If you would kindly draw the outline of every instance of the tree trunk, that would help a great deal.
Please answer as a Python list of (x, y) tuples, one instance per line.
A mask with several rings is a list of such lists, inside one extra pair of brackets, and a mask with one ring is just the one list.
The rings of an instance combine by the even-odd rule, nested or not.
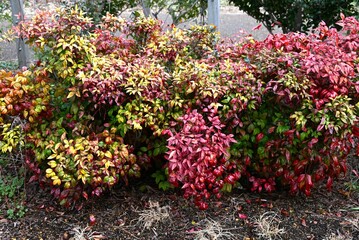
[(143, 12), (146, 18), (149, 18), (147, 17), (151, 16), (151, 12), (149, 0), (141, 0), (141, 4), (142, 6)]
[[(26, 45), (24, 40), (21, 35), (20, 35), (18, 39), (16, 41), (16, 47), (18, 59), (18, 62), (19, 68), (26, 66), (27, 66), (29, 59), (29, 53), (27, 45)], [(21, 0), (10, 0), (12, 13), (12, 17), (13, 25), (15, 25), (16, 26), (19, 22), (24, 20), (24, 16), (23, 1)]]
[(218, 0), (208, 0), (208, 24), (213, 25), (215, 25), (217, 28), (218, 30), (219, 26), (219, 19), (220, 5), (220, 1)]
[(303, 21), (302, 18), (302, 7), (300, 2), (297, 2), (296, 7), (297, 10), (295, 16), (295, 24), (294, 29), (295, 27), (294, 31), (297, 32), (301, 32), (302, 22)]

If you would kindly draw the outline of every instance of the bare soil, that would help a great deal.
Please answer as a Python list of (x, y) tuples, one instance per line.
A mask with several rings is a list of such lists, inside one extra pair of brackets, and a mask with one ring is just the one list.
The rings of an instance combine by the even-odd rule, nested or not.
[[(134, 184), (130, 187), (123, 187), (115, 189), (101, 198), (91, 200), (80, 211), (74, 210), (66, 210), (57, 205), (53, 200), (49, 192), (41, 190), (37, 185), (27, 185), (27, 199), (26, 204), (28, 211), (25, 217), (17, 220), (8, 220), (0, 215), (0, 238), (5, 240), (10, 239), (161, 239), (165, 240), (178, 239), (313, 239), (359, 239), (359, 201), (357, 193), (347, 191), (345, 184), (347, 180), (343, 179), (336, 183), (332, 192), (328, 192), (323, 188), (316, 189), (310, 197), (299, 196), (293, 197), (284, 192), (278, 192), (271, 194), (261, 194), (248, 192), (238, 189), (219, 200), (213, 199), (208, 210), (200, 211), (190, 201), (183, 199), (179, 191), (164, 192), (157, 190), (152, 180), (148, 179)], [(79, 238), (79, 232), (76, 237), (76, 229), (83, 231), (88, 238)], [(260, 218), (267, 215), (273, 216), (271, 223)], [(272, 233), (277, 229), (282, 229), (281, 233), (276, 236)], [(147, 191), (139, 191), (144, 186)]]

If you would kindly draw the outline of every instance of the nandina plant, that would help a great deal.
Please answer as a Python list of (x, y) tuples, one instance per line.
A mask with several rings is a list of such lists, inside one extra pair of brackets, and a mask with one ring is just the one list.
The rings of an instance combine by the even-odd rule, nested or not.
[[(131, 176), (139, 176), (140, 167), (148, 167), (152, 161), (163, 164), (167, 136), (162, 134), (163, 130), (173, 127), (183, 111), (182, 107), (192, 100), (183, 101), (170, 86), (169, 82), (176, 57), (190, 59), (194, 56), (198, 57), (213, 46), (213, 31), (202, 26), (189, 31), (175, 30), (163, 32), (158, 21), (139, 17), (130, 22), (108, 15), (96, 26), (76, 8), (72, 9), (60, 9), (53, 12), (41, 12), (28, 22), (23, 22), (15, 29), (16, 33), (25, 36), (40, 58), (36, 63), (31, 74), (38, 77), (39, 81), (45, 81), (47, 98), (39, 97), (39, 105), (42, 99), (51, 106), (50, 114), (34, 119), (35, 123), (27, 131), (27, 151), (26, 162), (33, 173), (31, 180), (38, 180), (44, 187), (49, 186), (53, 195), (65, 206), (72, 206), (81, 199), (86, 199), (90, 196), (97, 196), (120, 181), (127, 184)], [(22, 109), (18, 109), (19, 113), (27, 113)], [(198, 37), (192, 40), (193, 33)]]
[(221, 132), (224, 126), (221, 122), (217, 114), (217, 110), (210, 106), (203, 110), (205, 117), (196, 110), (188, 109), (187, 113), (182, 117), (177, 118), (181, 123), (181, 130), (174, 133), (170, 132), (171, 137), (168, 140), (168, 150), (167, 154), (169, 175), (169, 180), (174, 186), (178, 186), (179, 182), (183, 184), (184, 198), (194, 197), (195, 204), (201, 209), (207, 209), (209, 204), (203, 200), (210, 198), (211, 194), (215, 194), (217, 198), (221, 197), (221, 190), (225, 184), (234, 185), (236, 181), (240, 178), (240, 171), (234, 162), (229, 161), (229, 156), (228, 149), (230, 145), (234, 140), (231, 135), (227, 135)]
[(315, 184), (326, 180), (328, 190), (332, 187), (333, 180), (346, 171), (346, 159), (351, 149), (356, 145), (354, 139), (357, 135), (354, 128), (358, 124), (357, 111), (357, 81), (358, 77), (357, 58), (357, 40), (352, 34), (356, 35), (358, 23), (354, 18), (343, 18), (340, 23), (345, 31), (339, 32), (335, 29), (330, 29), (322, 23), (316, 32), (309, 35), (295, 33), (274, 35), (261, 42), (249, 41), (242, 44), (243, 48), (234, 47), (229, 50), (232, 59), (243, 59), (253, 69), (252, 73), (264, 85), (264, 90), (261, 96), (262, 103), (256, 108), (256, 112), (243, 112), (241, 119), (244, 125), (235, 127), (240, 134), (234, 137), (238, 141), (231, 146), (232, 154), (239, 156), (239, 163), (244, 166), (245, 170), (242, 174), (242, 183), (254, 191), (272, 191), (277, 188), (288, 188), (294, 194), (300, 191), (308, 195)]
[(0, 105), (2, 126), (2, 147), (9, 152), (19, 143), (11, 141), (7, 126), (9, 116), (19, 116), (26, 121), (26, 162), (33, 173), (31, 180), (37, 180), (45, 187), (50, 187), (53, 194), (64, 206), (73, 206), (81, 199), (99, 195), (119, 182), (128, 184), (131, 176), (140, 176), (141, 168), (162, 167), (168, 169), (170, 184), (183, 188), (185, 198), (192, 198), (202, 210), (208, 207), (208, 199), (213, 195), (219, 197), (223, 191), (228, 191), (239, 184), (253, 191), (273, 191), (279, 188), (287, 189), (294, 194), (301, 192), (309, 195), (314, 186), (325, 181), (329, 190), (334, 179), (346, 171), (346, 157), (356, 144), (358, 117), (358, 22), (353, 18), (342, 17), (340, 24), (344, 30), (330, 29), (323, 24), (314, 32), (308, 35), (295, 33), (272, 35), (262, 42), (249, 37), (235, 43), (217, 42), (217, 36), (210, 27), (195, 27), (186, 31), (175, 27), (164, 31), (156, 20), (137, 17), (130, 22), (107, 14), (99, 25), (95, 25), (76, 8), (39, 14), (29, 22), (23, 22), (15, 30), (27, 39), (40, 57), (31, 70), (16, 74), (1, 73), (2, 92)]

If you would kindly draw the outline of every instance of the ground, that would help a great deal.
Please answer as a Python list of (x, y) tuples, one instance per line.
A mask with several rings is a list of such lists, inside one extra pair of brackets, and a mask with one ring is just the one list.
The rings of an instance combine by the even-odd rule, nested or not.
[[(83, 207), (80, 211), (63, 209), (53, 200), (49, 192), (41, 189), (35, 184), (26, 184), (26, 203), (27, 213), (23, 218), (15, 219), (7, 219), (0, 214), (0, 239), (140, 239), (161, 239), (165, 240), (186, 239), (241, 239), (245, 240), (258, 239), (316, 239), (320, 240), (359, 239), (359, 205), (358, 192), (350, 191), (348, 183), (356, 183), (350, 168), (347, 175), (336, 182), (332, 192), (328, 192), (323, 186), (315, 189), (309, 198), (301, 195), (293, 197), (284, 192), (278, 192), (270, 194), (260, 193), (252, 193), (238, 189), (218, 200), (212, 198), (210, 208), (206, 211), (200, 211), (188, 200), (183, 199), (180, 191), (159, 191), (151, 178), (137, 182), (128, 187), (119, 187), (99, 199), (93, 199)], [(235, 35), (240, 29), (245, 29), (248, 33), (257, 23), (246, 15), (235, 11), (231, 7), (221, 14), (221, 24), (219, 28), (223, 37)], [(1, 61), (7, 61), (16, 59), (14, 45), (2, 45)], [(268, 33), (264, 29), (252, 33), (257, 38), (263, 38)], [(354, 157), (351, 161), (352, 166), (357, 165), (358, 159)]]
[[(189, 201), (182, 198), (180, 191), (161, 192), (157, 189), (151, 180), (138, 182), (130, 187), (123, 187), (115, 189), (99, 199), (90, 200), (80, 211), (74, 210), (66, 210), (57, 205), (48, 192), (42, 190), (36, 185), (27, 185), (27, 207), (28, 211), (24, 217), (16, 220), (10, 220), (0, 217), (0, 238), (5, 239), (161, 239), (165, 240), (180, 239), (288, 239), (329, 239), (334, 240), (345, 239), (359, 239), (359, 203), (357, 193), (347, 191), (347, 178), (343, 178), (335, 184), (333, 191), (329, 192), (324, 188), (317, 188), (310, 197), (300, 196), (291, 197), (285, 192), (278, 192), (270, 194), (251, 193), (238, 189), (219, 200), (213, 199), (208, 210), (200, 211)], [(146, 191), (139, 191), (144, 184)]]

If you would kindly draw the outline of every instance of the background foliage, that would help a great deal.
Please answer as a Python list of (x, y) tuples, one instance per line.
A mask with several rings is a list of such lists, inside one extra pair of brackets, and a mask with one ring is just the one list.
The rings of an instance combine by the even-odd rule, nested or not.
[(173, 0), (169, 1), (161, 0), (136, 0), (126, 1), (120, 0), (102, 1), (98, 1), (81, 0), (77, 1), (69, 1), (69, 6), (76, 4), (80, 7), (90, 16), (96, 21), (94, 22), (99, 22), (102, 16), (105, 16), (107, 12), (116, 15), (126, 10), (137, 7), (141, 7), (147, 17), (150, 16), (158, 19), (160, 13), (161, 14), (166, 13), (170, 15), (172, 19), (173, 24), (177, 25), (178, 23), (189, 20), (195, 18), (199, 16), (204, 16), (206, 11), (207, 5), (207, 0)]
[(357, 1), (349, 0), (287, 0), (281, 1), (273, 0), (269, 1), (253, 0), (255, 1), (247, 0), (230, 0), (229, 2), (233, 4), (246, 13), (264, 24), (264, 26), (271, 32), (275, 26), (281, 27), (284, 33), (293, 32), (307, 32), (311, 29), (316, 27), (322, 20), (329, 26), (335, 26), (335, 23), (340, 19), (339, 14), (342, 13), (349, 16), (358, 15)]

